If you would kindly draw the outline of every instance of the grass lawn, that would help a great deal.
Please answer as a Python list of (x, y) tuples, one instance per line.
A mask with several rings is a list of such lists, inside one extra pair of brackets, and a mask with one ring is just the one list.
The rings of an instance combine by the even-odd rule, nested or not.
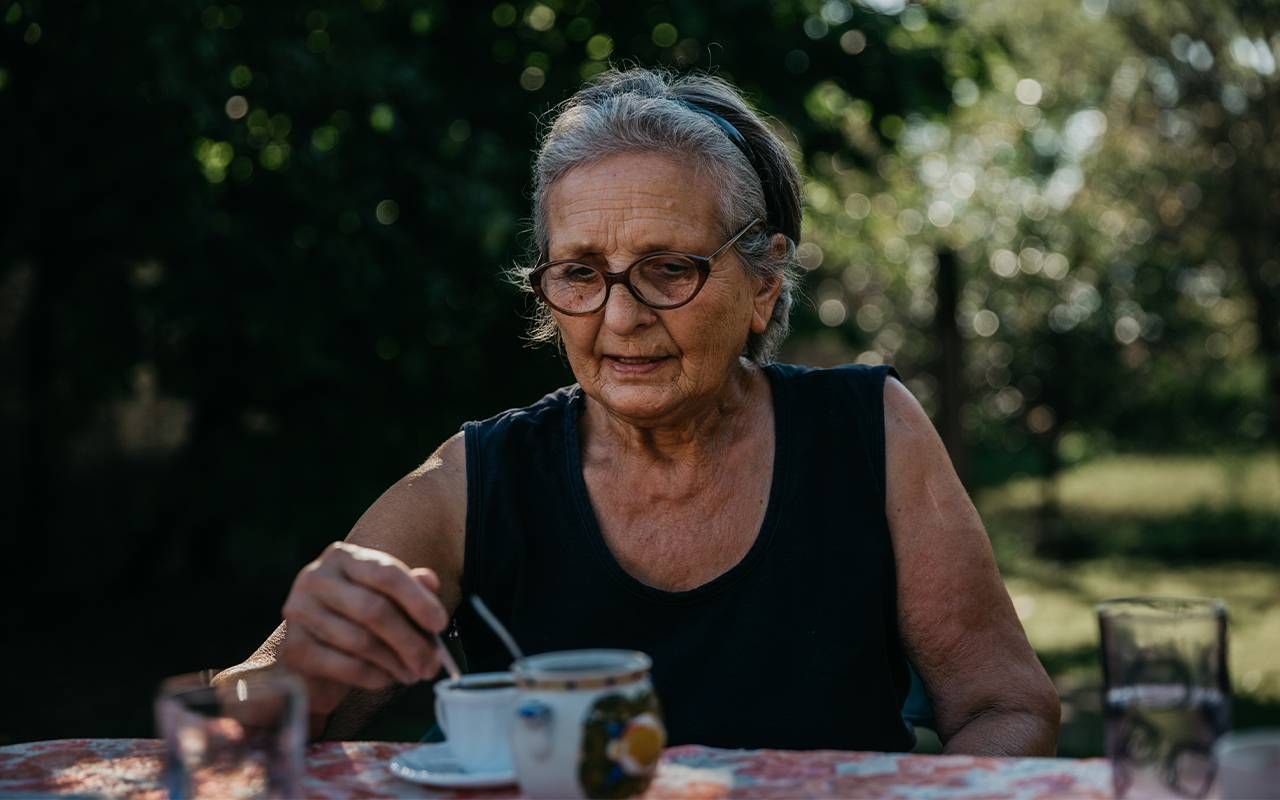
[(1036, 556), (1037, 523), (1034, 511), (1045, 487), (1028, 478), (980, 494), (976, 499), (986, 521), (1013, 601), (1031, 640), (1063, 697), (1063, 727), (1059, 751), (1064, 755), (1095, 755), (1101, 752), (1100, 684), (1094, 604), (1106, 598), (1145, 594), (1211, 596), (1225, 599), (1230, 613), (1230, 669), (1235, 696), (1235, 728), (1280, 725), (1280, 561), (1273, 556), (1280, 548), (1280, 459), (1275, 452), (1252, 456), (1210, 457), (1112, 457), (1082, 465), (1064, 474), (1057, 489), (1062, 518), (1058, 536), (1079, 538), (1085, 558), (1062, 560)]

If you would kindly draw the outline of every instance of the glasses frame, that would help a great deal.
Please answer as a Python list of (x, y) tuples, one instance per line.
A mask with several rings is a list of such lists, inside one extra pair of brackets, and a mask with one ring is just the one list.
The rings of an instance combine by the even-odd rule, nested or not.
[[(736, 244), (739, 239), (752, 229), (764, 221), (757, 217), (736, 233), (712, 254), (705, 256), (669, 250), (657, 251), (643, 255), (620, 272), (610, 272), (577, 259), (562, 259), (543, 263), (531, 271), (528, 276), (530, 287), (540, 300), (559, 313), (569, 316), (588, 316), (599, 311), (607, 305), (612, 288), (617, 284), (623, 284), (637, 301), (653, 310), (673, 310), (688, 304), (700, 293), (710, 273), (712, 262)], [(677, 303), (664, 305), (652, 303), (645, 299), (631, 281), (632, 270), (641, 262), (660, 256), (676, 256), (692, 260), (698, 271), (698, 283), (689, 297)], [(597, 272), (605, 282), (605, 291), (599, 304), (589, 311), (571, 311), (563, 309), (548, 300), (541, 286), (542, 275), (552, 267), (565, 264), (576, 264)]]

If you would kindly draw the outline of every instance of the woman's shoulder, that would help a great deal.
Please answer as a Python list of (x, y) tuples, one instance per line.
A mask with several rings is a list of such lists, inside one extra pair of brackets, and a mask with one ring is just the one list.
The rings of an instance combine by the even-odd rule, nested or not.
[(883, 396), (886, 381), (891, 378), (901, 380), (893, 366), (854, 363), (827, 367), (814, 367), (792, 364), (774, 363), (767, 366), (772, 377), (791, 387), (808, 392), (816, 399), (824, 399), (829, 402), (838, 402), (850, 392), (860, 399), (865, 398), (878, 406)]
[(535, 402), (525, 406), (510, 408), (488, 417), (463, 423), (463, 430), (478, 429), (483, 432), (516, 427), (536, 427), (560, 419), (564, 413), (575, 401), (581, 390), (576, 383), (551, 391)]
[(529, 405), (508, 409), (487, 418), (464, 423), (461, 427), (469, 457), (475, 464), (508, 462), (515, 454), (525, 459), (556, 448), (565, 433), (565, 417), (575, 408), (582, 391), (576, 383), (551, 392)]

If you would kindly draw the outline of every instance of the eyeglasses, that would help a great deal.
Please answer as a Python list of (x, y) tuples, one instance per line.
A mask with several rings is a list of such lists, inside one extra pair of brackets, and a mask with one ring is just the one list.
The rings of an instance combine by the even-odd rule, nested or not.
[(623, 284), (638, 301), (653, 309), (669, 310), (681, 307), (694, 299), (705, 283), (713, 261), (735, 244), (744, 235), (763, 221), (757, 218), (741, 230), (709, 256), (663, 251), (647, 254), (620, 272), (607, 272), (596, 266), (572, 260), (557, 260), (540, 265), (529, 274), (530, 285), (539, 298), (560, 313), (573, 316), (589, 315), (603, 308), (614, 284)]

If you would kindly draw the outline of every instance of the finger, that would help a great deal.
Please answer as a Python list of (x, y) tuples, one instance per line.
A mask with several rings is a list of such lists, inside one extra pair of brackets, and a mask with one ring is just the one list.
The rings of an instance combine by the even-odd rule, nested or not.
[(395, 685), (397, 681), (393, 676), (370, 662), (357, 659), (323, 644), (303, 629), (290, 631), (286, 646), (292, 639), (293, 645), (283, 649), (285, 663), (295, 671), (312, 677), (330, 679), (348, 685), (372, 691)]
[(415, 680), (436, 667), (436, 658), (425, 635), (387, 596), (355, 583), (337, 580), (329, 577), (317, 577), (315, 581), (315, 597), (330, 610), (372, 633), (414, 672)]
[(308, 696), (308, 708), (311, 713), (328, 714), (335, 710), (347, 696), (350, 687), (345, 684), (328, 679), (308, 677), (306, 681)]
[(353, 555), (341, 562), (344, 574), (352, 581), (390, 598), (420, 627), (439, 633), (447, 626), (447, 613), (439, 599), (419, 582), (399, 560), (388, 561), (375, 556)]
[(438, 595), (440, 588), (440, 580), (436, 572), (430, 568), (422, 567), (411, 569), (411, 574), (430, 591)]
[(370, 631), (331, 611), (312, 595), (302, 595), (290, 598), (285, 607), (285, 619), (300, 624), (315, 639), (347, 654), (373, 663), (406, 684), (418, 681), (419, 665), (405, 663)]

